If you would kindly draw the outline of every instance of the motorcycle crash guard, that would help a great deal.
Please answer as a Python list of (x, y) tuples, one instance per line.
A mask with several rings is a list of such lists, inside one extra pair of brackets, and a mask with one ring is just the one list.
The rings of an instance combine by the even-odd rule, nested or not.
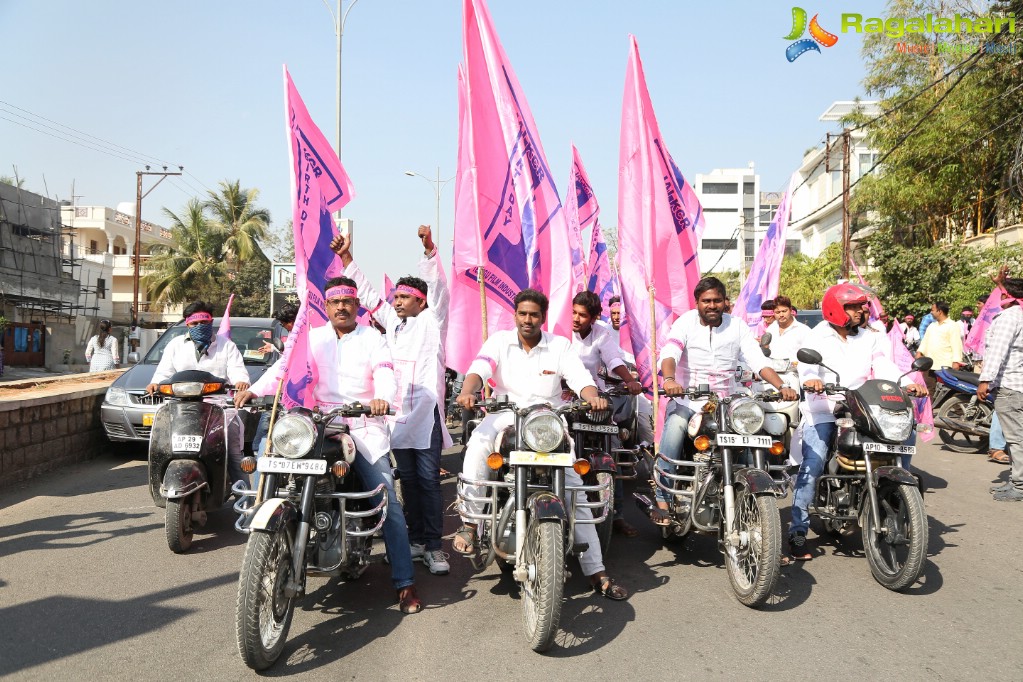
[(783, 495), (782, 491), (768, 473), (759, 469), (748, 468), (738, 470), (735, 474), (736, 480), (741, 482), (754, 494), (766, 494)]
[(273, 533), (297, 519), (299, 515), (298, 510), (294, 503), (286, 499), (275, 498), (264, 501), (250, 516), (248, 522), (243, 524), (243, 530), (260, 531)]
[(539, 521), (558, 521), (566, 523), (568, 519), (565, 507), (561, 500), (549, 492), (538, 492), (531, 496), (527, 502), (527, 507), (529, 512), (530, 518)]
[(901, 484), (907, 484), (916, 487), (918, 486), (918, 481), (911, 473), (900, 467), (894, 466), (881, 466), (874, 470), (874, 484), (877, 485), (883, 480), (885, 480)]
[(168, 499), (181, 499), (203, 488), (208, 488), (207, 476), (203, 467), (196, 460), (172, 460), (167, 466), (160, 489), (161, 495)]

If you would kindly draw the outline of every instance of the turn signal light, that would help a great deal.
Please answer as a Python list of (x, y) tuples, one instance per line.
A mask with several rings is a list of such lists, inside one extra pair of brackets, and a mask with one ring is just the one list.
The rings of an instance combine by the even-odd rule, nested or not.
[(576, 460), (573, 464), (573, 468), (575, 472), (581, 476), (583, 476), (589, 473), (591, 469), (591, 465), (589, 460), (580, 458)]
[(166, 395), (170, 396), (174, 395), (173, 389), (171, 384), (161, 384), (158, 389), (160, 393)]
[(699, 435), (694, 441), (694, 445), (696, 449), (702, 452), (707, 450), (710, 448), (711, 444), (709, 437), (705, 435)]
[(332, 466), (332, 472), (335, 477), (342, 478), (348, 474), (350, 469), (349, 464), (343, 459), (334, 462)]
[(211, 394), (219, 392), (223, 388), (223, 383), (206, 383), (203, 385), (202, 392), (203, 395)]
[(247, 474), (251, 474), (256, 470), (257, 466), (256, 458), (251, 456), (246, 456), (241, 460), (240, 464), (240, 468), (243, 473)]
[(785, 450), (784, 444), (776, 441), (777, 442), (773, 442), (768, 451), (773, 455), (777, 456), (783, 454)]
[(502, 455), (496, 451), (487, 456), (487, 464), (490, 469), (497, 471), (501, 469), (504, 464), (504, 459)]

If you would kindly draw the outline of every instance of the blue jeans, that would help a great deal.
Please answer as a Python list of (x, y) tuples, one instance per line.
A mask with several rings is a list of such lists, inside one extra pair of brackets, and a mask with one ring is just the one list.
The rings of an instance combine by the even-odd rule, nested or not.
[[(257, 460), (263, 456), (267, 445), (270, 416), (271, 412), (263, 412), (258, 423), (252, 442), (252, 447)], [(253, 474), (252, 490), (258, 490), (260, 474), (259, 476), (258, 468)]]
[(828, 448), (837, 427), (834, 422), (824, 422), (814, 425), (805, 423), (801, 426), (803, 459), (798, 469), (791, 511), (792, 517), (789, 532), (790, 536), (798, 532), (806, 533), (809, 527), (808, 508), (815, 494), (816, 482), (824, 468)]
[[(398, 590), (414, 584), (414, 572), (406, 525), (401, 505), (395, 493), (389, 457), (383, 456), (372, 464), (360, 451), (355, 458), (354, 467), (363, 484), (369, 491), (381, 484), (385, 485), (388, 502), (388, 508), (383, 530), (387, 557), (391, 567), (393, 586)], [(379, 496), (371, 499), (373, 506), (379, 504), (380, 500)]]
[(429, 447), (424, 449), (394, 448), (393, 452), (400, 474), (409, 539), (412, 543), (425, 545), (426, 552), (441, 549), (441, 538), (443, 526), (441, 489), (439, 472), (442, 447), (442, 436), (439, 409), (435, 408), (434, 424)]
[(994, 450), (1000, 450), (1005, 451), (1007, 444), (1003, 431), (996, 412), (993, 412), (990, 428), (989, 443), (989, 449)]
[[(694, 413), (692, 409), (673, 400), (672, 403), (667, 409), (659, 450), (669, 459), (681, 459), (687, 426)], [(655, 496), (658, 501), (668, 502), (669, 496), (659, 486), (655, 492)], [(656, 460), (656, 468), (661, 471), (668, 471), (671, 466), (660, 459)], [(670, 485), (669, 480), (661, 476), (661, 481), (666, 485)]]

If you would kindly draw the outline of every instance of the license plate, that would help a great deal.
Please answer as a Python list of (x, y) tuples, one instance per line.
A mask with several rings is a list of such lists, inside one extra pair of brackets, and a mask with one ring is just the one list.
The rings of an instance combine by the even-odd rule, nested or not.
[(143, 418), (142, 425), (145, 426), (152, 426), (154, 421), (155, 413), (147, 413), (143, 414)]
[(194, 435), (178, 435), (172, 435), (172, 451), (195, 452), (200, 451), (202, 443), (202, 436)]
[(572, 453), (549, 453), (526, 451), (511, 451), (509, 462), (512, 465), (567, 467), (572, 466), (574, 458)]
[(894, 445), (871, 442), (862, 443), (864, 452), (875, 452), (905, 455), (916, 455), (916, 450), (915, 446), (907, 445)]
[(717, 445), (721, 446), (738, 447), (769, 448), (772, 444), (772, 439), (768, 436), (755, 435), (753, 436), (748, 436), (733, 434), (718, 434), (716, 438)]
[(260, 457), (257, 461), (257, 471), (264, 473), (280, 473), (314, 475), (321, 475), (327, 472), (327, 461), (322, 459), (299, 459), (295, 460), (278, 457)]
[(572, 426), (574, 430), (601, 433), (609, 433), (615, 435), (619, 434), (619, 427), (615, 424), (600, 424), (576, 423)]

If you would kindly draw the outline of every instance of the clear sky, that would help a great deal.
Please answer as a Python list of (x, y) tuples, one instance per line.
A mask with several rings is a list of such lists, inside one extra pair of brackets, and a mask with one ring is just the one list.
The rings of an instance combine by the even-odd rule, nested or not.
[[(281, 66), (286, 63), (310, 111), (328, 138), (334, 140), (336, 47), (331, 17), (322, 0), (176, 0), (170, 3), (129, 0), (0, 0), (5, 60), (0, 93), (0, 175), (12, 175), (14, 165), (30, 190), (69, 200), (73, 183), (81, 204), (113, 206), (134, 199), (138, 157), (102, 143), (93, 144), (133, 158), (118, 158), (57, 138), (52, 129), (62, 125), (185, 168), (187, 175), (164, 183), (145, 199), (143, 217), (163, 224), (162, 206), (179, 211), (187, 200), (227, 178), (261, 190), (260, 202), (280, 225), (290, 219), (290, 199)], [(549, 163), (563, 188), (567, 184), (572, 141), (578, 146), (602, 208), (602, 223), (615, 226), (619, 127), (629, 32), (637, 36), (651, 95), (668, 148), (686, 176), (755, 161), (765, 190), (781, 189), (805, 151), (830, 129), (817, 119), (831, 102), (862, 96), (861, 37), (842, 33), (836, 46), (787, 63), (784, 54), (792, 24), (791, 2), (729, 2), (681, 0), (489, 0), (494, 23), (533, 112)], [(457, 66), (461, 58), (462, 0), (359, 0), (349, 15), (344, 38), (343, 162), (358, 193), (344, 213), (355, 221), (356, 256), (376, 283), (384, 270), (394, 278), (415, 270), (417, 225), (436, 222), (433, 185), (404, 175), (406, 169), (444, 179), (454, 175), (457, 139)], [(883, 2), (804, 2), (799, 3), (835, 34), (842, 11), (882, 15)], [(453, 182), (443, 189), (441, 231), (450, 249)], [(44, 133), (11, 122), (28, 123)]]

